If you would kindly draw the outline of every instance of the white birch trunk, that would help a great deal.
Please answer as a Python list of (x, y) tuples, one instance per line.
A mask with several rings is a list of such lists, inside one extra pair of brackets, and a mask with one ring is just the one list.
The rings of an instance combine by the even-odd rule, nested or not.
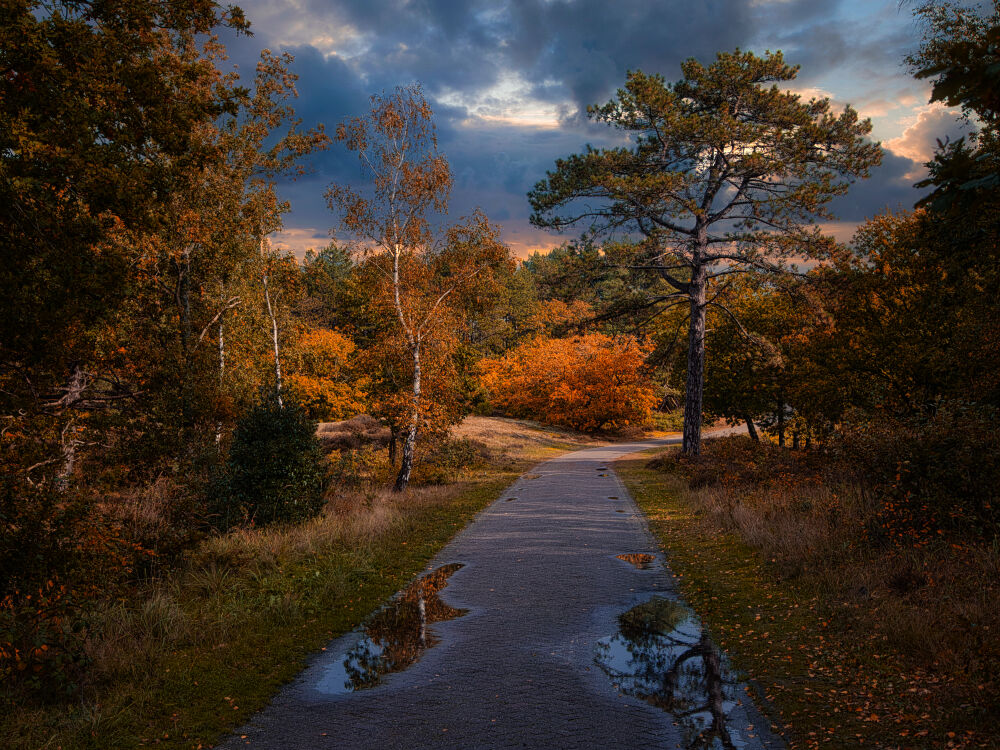
[[(218, 331), (219, 376), (219, 386), (221, 391), (224, 386), (225, 366), (224, 324), (223, 320), (220, 316)], [(221, 447), (221, 443), (223, 430), (223, 422), (220, 420), (216, 422), (215, 442), (217, 447)]]
[[(79, 443), (79, 429), (71, 418), (62, 431), (61, 437), (62, 449), (62, 457), (61, 466), (56, 476), (56, 485), (61, 489), (65, 489), (74, 470), (76, 454)], [(66, 392), (62, 400), (68, 407), (80, 401), (86, 383), (84, 374), (80, 366), (76, 365), (67, 387)]]
[[(273, 309), (269, 293), (268, 276), (265, 264), (265, 270), (262, 276), (267, 311), (271, 322), (275, 373), (276, 396), (279, 408), (283, 408), (282, 387), (282, 378), (280, 360), (279, 327)], [(265, 262), (265, 238), (261, 227), (260, 242), (260, 250), (262, 262)]]
[(268, 277), (266, 272), (263, 277), (263, 285), (268, 314), (270, 318), (272, 330), (272, 340), (273, 344), (276, 391), (277, 401), (279, 408), (283, 408), (282, 389), (282, 376), (280, 362), (279, 327), (274, 313), (270, 298), (268, 284)]
[(400, 470), (393, 488), (396, 493), (405, 490), (411, 476), (418, 430), (421, 390), (421, 372), (420, 349), (421, 342), (418, 334), (415, 334), (407, 319), (403, 309), (400, 288), (400, 266), (401, 248), (397, 243), (393, 251), (393, 283), (394, 303), (398, 317), (412, 355), (414, 368), (413, 376), (410, 419), (403, 446)]
[(413, 352), (414, 371), (410, 422), (403, 446), (400, 469), (394, 487), (394, 491), (399, 492), (403, 491), (408, 484), (412, 472), (419, 422), (419, 411), (421, 392), (421, 376), (420, 345), (417, 341)]

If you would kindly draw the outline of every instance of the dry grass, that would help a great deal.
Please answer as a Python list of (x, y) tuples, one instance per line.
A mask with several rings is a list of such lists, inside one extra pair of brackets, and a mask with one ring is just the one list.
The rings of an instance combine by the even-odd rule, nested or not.
[(366, 415), (359, 415), (346, 421), (319, 423), (317, 433), (325, 451), (351, 449), (355, 449), (365, 445), (372, 444), (380, 446), (387, 446), (391, 438), (390, 430), (373, 417)]
[[(498, 417), (469, 416), (449, 431), (450, 439), (471, 440), (496, 455), (507, 456), (518, 461), (541, 460), (556, 451), (602, 444), (606, 441), (584, 434), (527, 420)], [(390, 439), (390, 431), (375, 419), (367, 415), (360, 415), (344, 422), (319, 423), (317, 433), (326, 451), (355, 449), (368, 445), (386, 447)]]
[[(207, 539), (187, 556), (183, 567), (170, 576), (153, 582), (130, 601), (109, 602), (98, 614), (100, 636), (89, 643), (93, 677), (100, 681), (134, 671), (135, 666), (148, 664), (159, 653), (191, 645), (193, 638), (223, 641), (229, 636), (228, 620), (214, 616), (214, 605), (229, 599), (253, 598), (270, 579), (279, 579), (286, 568), (318, 563), (349, 550), (360, 567), (367, 567), (361, 560), (375, 545), (399, 535), (409, 518), (446, 507), (467, 487), (458, 486), (413, 488), (400, 496), (388, 490), (362, 491), (338, 491), (323, 514), (305, 523), (260, 529), (244, 528)], [(292, 608), (298, 593), (286, 590), (277, 600), (268, 599), (268, 607), (277, 611)], [(343, 576), (325, 572), (323, 584), (333, 590), (344, 584)]]
[(738, 439), (709, 448), (701, 461), (689, 464), (670, 454), (643, 468), (630, 464), (624, 474), (672, 554), (671, 565), (682, 577), (686, 593), (725, 643), (762, 683), (793, 729), (793, 745), (804, 747), (850, 746), (863, 743), (883, 747), (986, 747), (992, 744), (993, 720), (1000, 710), (995, 694), (1000, 666), (1000, 549), (953, 539), (919, 547), (876, 545), (869, 541), (872, 502), (861, 487), (837, 482), (838, 471), (820, 472), (824, 459), (788, 451), (741, 462)]
[(372, 544), (397, 531), (410, 515), (445, 505), (464, 488), (460, 485), (411, 487), (404, 493), (393, 493), (389, 488), (337, 489), (331, 494), (326, 512), (316, 518), (300, 524), (264, 529), (243, 528), (206, 540), (191, 557), (192, 563), (202, 567), (217, 564), (224, 567), (273, 566), (306, 560), (345, 546)]
[(484, 446), (494, 453), (509, 456), (519, 462), (541, 461), (562, 451), (606, 444), (606, 440), (572, 431), (544, 425), (533, 421), (496, 417), (486, 417), (470, 416), (451, 430), (451, 437), (471, 440)]
[(773, 564), (776, 574), (786, 580), (799, 580), (817, 592), (832, 607), (848, 610), (866, 626), (884, 633), (886, 643), (924, 668), (936, 667), (954, 674), (966, 673), (973, 679), (990, 679), (992, 669), (1000, 669), (1000, 551), (994, 546), (977, 546), (952, 540), (919, 547), (876, 545), (868, 541), (866, 530), (871, 518), (866, 492), (856, 486), (817, 482), (806, 467), (804, 481), (796, 484), (794, 474), (786, 474), (783, 480), (772, 484), (722, 480), (696, 489), (675, 486), (703, 513), (707, 525), (737, 535)]
[[(458, 428), (456, 437), (472, 440), (493, 460), (461, 473), (463, 479), (446, 484), (415, 486), (398, 495), (368, 481), (332, 489), (324, 513), (309, 522), (293, 525), (240, 529), (206, 538), (184, 553), (173, 568), (132, 591), (130, 597), (108, 601), (92, 613), (87, 649), (91, 662), (83, 695), (76, 703), (29, 707), (0, 717), (0, 735), (6, 748), (134, 747), (145, 744), (190, 748), (213, 743), (224, 730), (244, 721), (267, 701), (279, 685), (299, 672), (307, 656), (333, 637), (352, 628), (389, 596), (403, 587), (452, 536), (532, 463), (566, 449), (597, 443), (593, 439), (514, 420), (474, 418)], [(109, 499), (107, 511), (141, 537), (169, 538), (178, 489), (165, 479), (144, 491)]]

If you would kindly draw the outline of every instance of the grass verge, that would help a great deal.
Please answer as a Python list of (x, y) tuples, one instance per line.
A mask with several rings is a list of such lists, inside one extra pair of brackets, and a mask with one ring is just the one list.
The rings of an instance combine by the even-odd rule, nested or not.
[(532, 463), (592, 441), (583, 437), (512, 420), (480, 420), (464, 427), (467, 440), (488, 434), (504, 450), (501, 459), (450, 484), (412, 487), (400, 495), (368, 486), (338, 492), (323, 515), (304, 524), (237, 531), (205, 540), (176, 571), (149, 583), (127, 600), (107, 602), (95, 616), (91, 675), (80, 703), (24, 707), (0, 719), (4, 748), (128, 748), (154, 744), (168, 748), (206, 748), (262, 708), (280, 685), (292, 679), (325, 643), (352, 628), (423, 569), (429, 560), (464, 526)]
[[(859, 552), (838, 535), (851, 526), (849, 518), (829, 513), (837, 495), (821, 488), (798, 488), (784, 493), (757, 489), (757, 501), (699, 476), (685, 477), (650, 466), (650, 452), (620, 460), (616, 468), (662, 543), (683, 596), (706, 622), (718, 644), (731, 654), (735, 665), (750, 675), (791, 747), (849, 747), (912, 748), (995, 747), (995, 675), (990, 678), (990, 621), (995, 615), (990, 579), (996, 565), (996, 553), (961, 569), (988, 590), (975, 593), (975, 584), (919, 592), (920, 583), (903, 593), (892, 589), (904, 568), (919, 572), (930, 561), (943, 565), (948, 553), (916, 563), (910, 558)], [(977, 610), (979, 634), (966, 638), (953, 621)], [(787, 501), (770, 517), (760, 507), (780, 495)], [(920, 596), (937, 602), (930, 610)]]

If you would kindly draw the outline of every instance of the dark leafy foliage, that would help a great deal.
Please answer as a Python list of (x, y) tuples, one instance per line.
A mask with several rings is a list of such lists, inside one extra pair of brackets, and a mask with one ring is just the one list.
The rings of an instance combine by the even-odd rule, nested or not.
[[(118, 587), (147, 552), (124, 537), (119, 526), (108, 521), (90, 501), (72, 491), (59, 491), (46, 482), (36, 486), (6, 478), (0, 487), (0, 683), (7, 689), (19, 689), (23, 694), (55, 700), (73, 694), (79, 687), (87, 661), (85, 650), (87, 605)], [(94, 579), (92, 571), (102, 570), (102, 581)]]
[(858, 473), (858, 482), (868, 488), (874, 505), (869, 523), (871, 537), (879, 542), (925, 544), (944, 535), (975, 539), (995, 539), (1000, 533), (1000, 509), (997, 504), (1000, 484), (1000, 434), (996, 429), (997, 410), (982, 405), (959, 403), (941, 404), (933, 414), (903, 418), (883, 417), (846, 425), (841, 449)]
[(218, 483), (214, 502), (217, 525), (223, 528), (244, 524), (260, 526), (276, 522), (305, 520), (318, 514), (323, 507), (327, 476), (327, 464), (316, 434), (316, 426), (301, 409), (291, 406), (281, 407), (268, 398), (249, 410), (237, 424), (222, 480)]

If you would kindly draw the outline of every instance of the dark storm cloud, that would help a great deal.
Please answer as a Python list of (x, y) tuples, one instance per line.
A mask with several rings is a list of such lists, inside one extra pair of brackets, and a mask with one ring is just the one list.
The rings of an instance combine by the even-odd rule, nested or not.
[(910, 210), (923, 193), (915, 188), (914, 184), (919, 178), (912, 176), (920, 167), (919, 163), (886, 151), (881, 166), (872, 171), (870, 178), (856, 182), (846, 195), (839, 197), (832, 202), (831, 209), (839, 220), (849, 222), (861, 222), (883, 211)]
[[(526, 73), (528, 79), (542, 84), (547, 80), (561, 81), (574, 102), (580, 107), (605, 101), (621, 84), (628, 69), (641, 69), (675, 75), (679, 62), (691, 56), (708, 61), (719, 49), (729, 49), (747, 41), (746, 33), (751, 24), (745, 3), (740, 0), (709, 0), (700, 3), (678, 2), (652, 3), (635, 0), (612, 3), (601, 0), (580, 0), (573, 3), (520, 3), (513, 9), (515, 32), (511, 37), (507, 59)], [(555, 86), (536, 88), (536, 95), (561, 94)]]
[[(679, 62), (690, 56), (708, 59), (716, 51), (745, 43), (752, 24), (745, 0), (724, 0), (648, 2), (643, 0), (552, 2), (541, 0), (512, 0), (508, 3), (437, 0), (402, 2), (352, 0), (337, 5), (346, 22), (374, 39), (364, 56), (366, 73), (381, 80), (416, 77), (432, 89), (474, 90), (495, 83), (502, 71), (515, 71), (533, 84), (536, 97), (563, 100), (569, 96), (581, 107), (611, 95), (628, 69), (675, 70)], [(316, 14), (331, 6), (317, 1), (310, 6)]]
[(856, 23), (825, 21), (821, 23), (781, 31), (771, 36), (776, 48), (782, 49), (788, 62), (801, 66), (798, 81), (806, 83), (829, 76), (833, 70), (840, 69), (841, 74), (854, 73), (870, 80), (895, 78), (905, 75), (904, 57), (913, 50), (916, 41), (907, 27), (886, 32)]
[[(800, 78), (804, 86), (841, 66), (871, 70), (874, 78), (900, 76), (900, 59), (913, 40), (896, 26), (890, 31), (854, 26), (837, 15), (851, 0), (794, 0), (753, 4), (747, 0), (619, 0), (509, 0), (502, 2), (447, 0), (300, 0), (297, 12), (277, 15), (274, 5), (253, 0), (244, 6), (253, 22), (256, 8), (268, 21), (256, 27), (256, 38), (237, 42), (235, 56), (252, 69), (249, 51), (284, 44), (296, 55), (294, 70), (300, 77), (297, 110), (307, 124), (324, 121), (330, 129), (339, 121), (366, 112), (369, 94), (420, 81), (433, 105), (442, 149), (449, 158), (456, 178), (452, 213), (461, 214), (480, 204), (490, 215), (522, 230), (528, 225), (525, 192), (551, 168), (556, 158), (580, 151), (587, 142), (603, 146), (618, 137), (614, 131), (587, 121), (584, 107), (610, 99), (630, 68), (663, 73), (668, 80), (680, 78), (679, 63), (690, 56), (709, 63), (718, 50), (785, 48), (787, 61), (804, 66)], [(316, 174), (290, 185), (284, 192), (296, 208), (289, 225), (322, 228), (334, 223), (321, 196), (329, 182), (356, 182), (360, 176), (357, 160), (337, 144), (314, 160)], [(912, 205), (916, 195), (903, 176), (914, 168), (911, 162), (890, 155), (871, 180), (857, 184), (846, 199), (838, 199), (837, 211), (845, 221), (867, 216), (886, 205)], [(519, 88), (513, 94), (559, 110), (561, 127), (548, 129), (478, 119), (477, 115), (503, 109), (509, 102), (483, 99), (486, 91), (513, 79)], [(338, 29), (346, 30), (350, 43), (323, 44), (322, 35), (335, 36)]]

